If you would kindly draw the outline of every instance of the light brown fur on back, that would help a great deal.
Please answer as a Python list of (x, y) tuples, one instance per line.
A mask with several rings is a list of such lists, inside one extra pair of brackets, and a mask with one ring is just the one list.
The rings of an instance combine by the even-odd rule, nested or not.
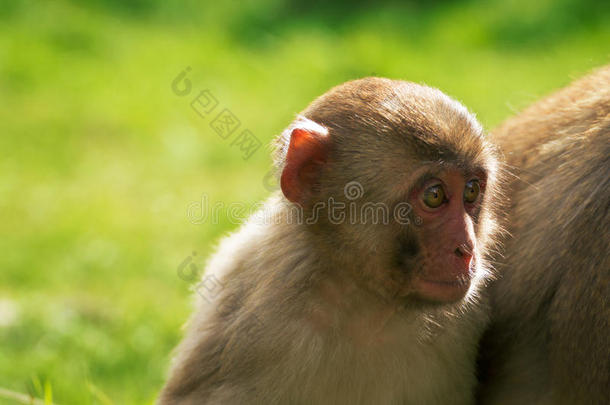
[(483, 380), (481, 399), (484, 404), (610, 404), (610, 231), (610, 67), (605, 67), (532, 106), (494, 131), (492, 139), (500, 145), (514, 175), (509, 194), (512, 203), (507, 213), (507, 227), (512, 236), (506, 243), (506, 253), (498, 270), (500, 275), (491, 292), (493, 307), (492, 327), (486, 334), (481, 351)]

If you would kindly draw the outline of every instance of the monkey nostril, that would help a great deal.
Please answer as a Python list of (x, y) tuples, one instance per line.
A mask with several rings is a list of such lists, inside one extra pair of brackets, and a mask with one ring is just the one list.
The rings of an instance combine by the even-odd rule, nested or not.
[(471, 261), (473, 256), (472, 255), (470, 250), (468, 250), (466, 246), (459, 246), (455, 249), (454, 254), (459, 257), (465, 262), (467, 266), (470, 266)]

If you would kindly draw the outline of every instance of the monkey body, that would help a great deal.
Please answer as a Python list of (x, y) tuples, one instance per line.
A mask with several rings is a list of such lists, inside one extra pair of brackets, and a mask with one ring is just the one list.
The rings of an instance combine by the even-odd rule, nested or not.
[(610, 231), (610, 67), (605, 67), (528, 108), (493, 132), (493, 140), (501, 146), (514, 177), (510, 184), (511, 204), (507, 211), (507, 227), (512, 236), (506, 242), (506, 251), (498, 270), (499, 278), (492, 286), (490, 293), (493, 305), (492, 323), (483, 340), (481, 351), (483, 384), (480, 391), (481, 404), (610, 404)]
[[(201, 403), (322, 404), (424, 404), (470, 403), (472, 393), (468, 388), (474, 385), (474, 344), (483, 329), (486, 317), (480, 305), (472, 305), (456, 314), (445, 309), (423, 315), (379, 301), (375, 295), (363, 290), (347, 276), (338, 275), (331, 280), (318, 276), (320, 258), (310, 256), (307, 244), (287, 255), (280, 251), (274, 255), (261, 257), (259, 252), (288, 240), (293, 248), (308, 237), (299, 234), (295, 225), (274, 222), (285, 221), (287, 210), (276, 196), (266, 206), (274, 206), (273, 225), (252, 222), (224, 241), (208, 267), (215, 272), (205, 275), (217, 279), (224, 287), (212, 303), (200, 298), (201, 310), (192, 323), (201, 325), (187, 335), (179, 358), (182, 388), (188, 390), (189, 376), (202, 374), (210, 380), (179, 401), (163, 403), (197, 404)], [(203, 343), (215, 347), (201, 347), (201, 337), (218, 329), (223, 331)], [(263, 296), (255, 294), (264, 289), (278, 294)], [(222, 355), (221, 348), (233, 354), (228, 358)], [(256, 275), (256, 280), (244, 277), (243, 273)], [(238, 298), (227, 293), (240, 290)], [(238, 385), (224, 383), (235, 378)], [(225, 370), (239, 375), (222, 375)], [(305, 304), (294, 306), (302, 297)]]
[[(481, 127), (465, 108), (437, 90), (405, 82), (370, 77), (340, 85), (314, 101), (278, 138), (275, 157), (283, 191), (266, 202), (263, 209), (236, 233), (224, 240), (208, 265), (203, 281), (212, 279), (217, 287), (212, 297), (204, 295), (210, 290), (200, 289), (198, 309), (179, 348), (170, 377), (160, 396), (160, 404), (471, 404), (474, 395), (476, 346), (487, 319), (486, 305), (479, 294), (488, 273), (485, 251), (493, 242), (496, 187), (495, 156), (482, 135)], [(391, 221), (382, 215), (378, 221), (364, 215), (355, 221), (318, 210), (319, 204), (342, 205), (349, 211), (371, 213), (370, 207), (394, 213)], [(348, 192), (348, 185), (358, 184), (362, 192), (355, 196)], [(406, 207), (408, 216), (397, 218), (395, 213)]]

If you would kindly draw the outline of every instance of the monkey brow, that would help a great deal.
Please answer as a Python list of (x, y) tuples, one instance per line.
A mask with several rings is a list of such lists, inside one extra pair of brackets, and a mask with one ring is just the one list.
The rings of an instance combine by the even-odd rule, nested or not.
[(486, 173), (486, 169), (477, 165), (466, 165), (454, 162), (448, 162), (440, 160), (438, 161), (423, 161), (420, 163), (426, 167), (426, 171), (421, 174), (414, 183), (415, 187), (420, 187), (430, 180), (439, 177), (444, 172), (448, 170), (457, 170), (462, 173), (463, 177), (467, 179), (473, 176), (478, 176)]
[(425, 183), (432, 179), (439, 177), (443, 170), (439, 169), (435, 170), (430, 170), (425, 172), (420, 176), (416, 180), (414, 185), (418, 188), (422, 187)]
[(423, 188), (427, 182), (431, 180), (439, 177), (444, 170), (443, 168), (435, 166), (431, 166), (430, 168), (419, 175), (412, 184), (410, 188), (411, 192), (415, 190), (419, 190)]

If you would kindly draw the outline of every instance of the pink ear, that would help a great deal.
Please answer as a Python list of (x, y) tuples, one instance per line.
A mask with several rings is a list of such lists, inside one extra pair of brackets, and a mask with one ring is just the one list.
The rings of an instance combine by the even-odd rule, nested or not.
[(326, 162), (328, 145), (327, 136), (318, 133), (314, 131), (300, 128), (295, 128), (292, 132), (280, 183), (283, 193), (288, 200), (295, 203), (302, 204), (306, 203), (319, 174), (320, 167)]

